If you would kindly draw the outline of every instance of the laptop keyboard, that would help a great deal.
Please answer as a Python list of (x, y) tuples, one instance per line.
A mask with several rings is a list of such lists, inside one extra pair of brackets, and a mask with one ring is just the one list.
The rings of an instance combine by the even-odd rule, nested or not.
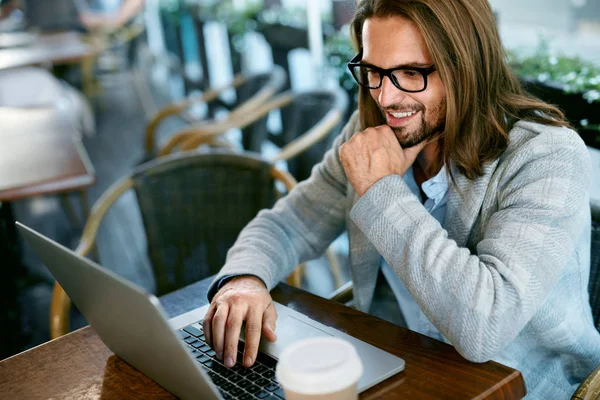
[[(190, 325), (178, 331), (179, 336), (187, 345), (192, 354), (205, 370), (219, 390), (224, 399), (238, 399), (245, 400), (249, 399), (276, 400), (285, 399), (283, 391), (275, 377), (275, 368), (278, 361), (260, 351), (257, 356), (257, 360), (251, 368), (246, 368), (238, 361), (233, 368), (228, 368), (217, 358), (215, 353), (206, 343), (201, 320), (194, 326)], [(243, 360), (244, 342), (240, 341), (238, 347), (238, 360)]]

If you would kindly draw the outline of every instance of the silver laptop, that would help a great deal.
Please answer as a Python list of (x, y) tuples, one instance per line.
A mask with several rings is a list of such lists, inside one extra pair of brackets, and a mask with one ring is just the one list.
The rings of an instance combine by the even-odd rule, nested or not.
[(207, 310), (208, 305), (169, 320), (158, 299), (153, 295), (20, 223), (16, 223), (26, 242), (31, 245), (101, 339), (110, 350), (175, 395), (183, 399), (199, 399), (260, 398), (277, 399), (284, 398), (283, 392), (274, 379), (274, 372), (278, 356), (287, 345), (305, 337), (334, 336), (348, 340), (354, 345), (364, 365), (364, 374), (359, 382), (359, 392), (363, 391), (403, 370), (405, 365), (404, 360), (337, 330), (315, 321), (279, 303), (275, 303), (278, 316), (276, 332), (279, 339), (274, 343), (261, 341), (260, 352), (255, 365), (249, 370), (238, 364), (232, 369), (225, 368), (214, 356), (214, 352), (204, 342), (201, 322)]

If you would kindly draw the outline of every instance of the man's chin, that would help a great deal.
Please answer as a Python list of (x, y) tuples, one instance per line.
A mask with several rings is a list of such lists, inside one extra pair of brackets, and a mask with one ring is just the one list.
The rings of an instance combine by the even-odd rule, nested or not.
[(405, 133), (403, 128), (393, 128), (394, 132), (399, 143), (401, 147), (405, 149), (410, 148), (416, 146), (424, 141), (428, 137), (425, 135), (419, 135), (409, 134)]
[(400, 146), (404, 149), (408, 149), (416, 146), (422, 143), (422, 142), (426, 139), (425, 138), (415, 141), (409, 141), (403, 142), (399, 141)]

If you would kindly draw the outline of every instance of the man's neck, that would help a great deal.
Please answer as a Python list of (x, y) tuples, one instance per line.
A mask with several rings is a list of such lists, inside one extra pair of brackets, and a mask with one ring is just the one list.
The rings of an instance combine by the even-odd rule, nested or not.
[(422, 182), (417, 181), (420, 187), (423, 182), (428, 180), (435, 176), (441, 169), (442, 165), (439, 164), (439, 158), (441, 149), (439, 147), (439, 141), (436, 140), (426, 145), (423, 149), (419, 154), (416, 161), (417, 167), (421, 170), (420, 177), (420, 181), (422, 178)]

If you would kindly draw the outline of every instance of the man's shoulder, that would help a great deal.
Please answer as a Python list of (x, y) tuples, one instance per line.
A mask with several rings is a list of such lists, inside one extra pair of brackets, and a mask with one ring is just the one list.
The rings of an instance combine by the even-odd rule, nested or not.
[(522, 120), (517, 122), (509, 132), (509, 144), (504, 154), (504, 158), (537, 154), (559, 153), (563, 151), (573, 152), (581, 155), (588, 154), (586, 145), (576, 131), (569, 128), (553, 126)]
[(498, 161), (494, 172), (501, 175), (503, 180), (510, 180), (525, 170), (539, 177), (549, 178), (558, 174), (562, 175), (576, 172), (578, 179), (589, 180), (591, 176), (592, 165), (589, 153), (584, 142), (574, 130), (564, 127), (557, 127), (526, 121), (518, 121), (509, 132), (509, 145)]

